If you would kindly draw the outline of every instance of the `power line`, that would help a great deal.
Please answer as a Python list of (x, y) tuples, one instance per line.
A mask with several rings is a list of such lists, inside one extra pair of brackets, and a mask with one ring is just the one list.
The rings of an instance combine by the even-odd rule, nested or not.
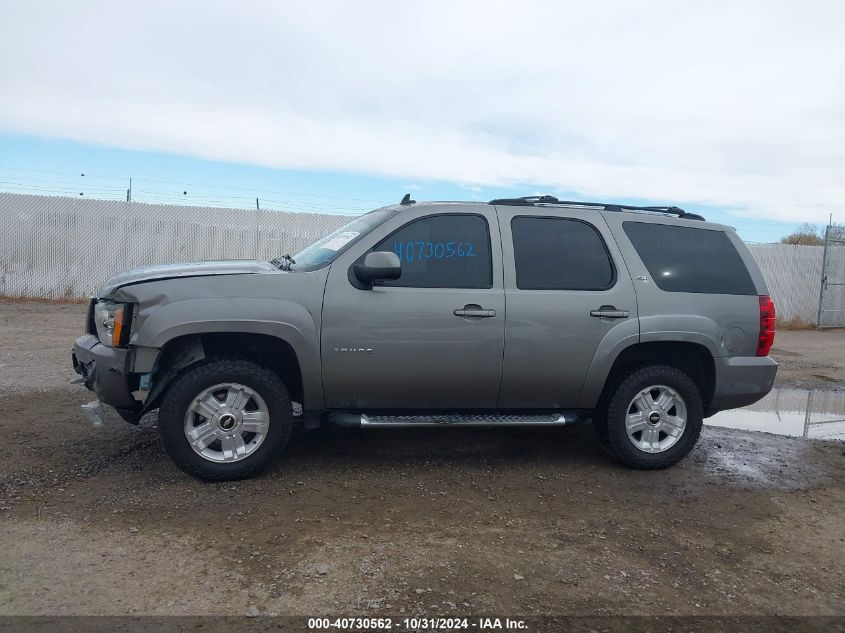
[[(115, 181), (123, 178), (79, 172), (78, 177), (71, 173), (46, 170), (32, 170), (10, 167), (0, 167), (0, 187), (18, 193), (34, 193), (43, 195), (88, 196), (158, 204), (174, 204), (231, 208), (252, 207), (256, 200), (266, 208), (279, 208), (297, 212), (339, 215), (357, 215), (371, 209), (354, 203), (363, 199), (355, 198), (348, 199), (336, 196), (321, 196), (317, 194), (300, 194), (313, 199), (303, 200), (279, 199), (279, 195), (271, 198), (256, 194), (255, 190), (242, 187), (228, 187), (221, 185), (191, 185), (169, 181), (130, 178), (126, 180), (130, 188), (116, 187)], [(250, 195), (239, 195), (227, 191), (248, 191)], [(43, 174), (62, 176), (58, 178), (36, 177)], [(348, 204), (338, 204), (341, 200)], [(332, 201), (323, 201), (327, 197)]]
[(76, 195), (87, 192), (107, 195), (116, 194), (122, 194), (121, 190), (103, 189), (98, 189), (63, 187), (47, 187), (27, 185), (21, 186), (14, 183), (7, 183), (0, 180), (0, 185), (10, 189), (16, 189), (26, 191), (32, 191), (32, 190), (51, 193), (66, 193)]
[[(133, 202), (171, 206), (186, 206), (216, 208), (245, 209), (253, 208), (254, 199), (228, 199), (224, 196), (197, 195), (188, 193), (139, 191), (133, 187)], [(75, 198), (82, 196), (95, 200), (119, 201), (126, 199), (127, 191), (115, 189), (99, 189), (63, 187), (47, 187), (36, 185), (21, 185), (0, 180), (0, 186), (10, 193), (68, 197)], [(356, 207), (309, 204), (296, 201), (273, 200), (263, 199), (262, 209), (298, 213), (304, 213), (320, 215), (358, 215), (370, 209)]]
[[(317, 194), (309, 192), (298, 192), (252, 187), (205, 184), (178, 181), (138, 178), (133, 177), (133, 182), (145, 182), (155, 184), (162, 184), (177, 185), (182, 188), (195, 187), (251, 192), (254, 198), (256, 191), (260, 194), (262, 192), (293, 196), (356, 201), (381, 204), (386, 204), (391, 201), (380, 199), (371, 199), (339, 196), (324, 194)], [(0, 170), (49, 174), (68, 176), (75, 176), (87, 178), (99, 178), (117, 180), (127, 182), (129, 177), (101, 175), (85, 172), (70, 172), (43, 170), (0, 166)]]

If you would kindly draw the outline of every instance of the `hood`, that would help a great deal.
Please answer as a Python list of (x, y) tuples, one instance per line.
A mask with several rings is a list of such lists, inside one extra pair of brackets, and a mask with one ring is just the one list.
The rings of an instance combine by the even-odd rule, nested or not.
[(100, 292), (100, 296), (105, 297), (119, 288), (130, 285), (148, 282), (177, 278), (222, 275), (282, 272), (267, 261), (253, 260), (221, 260), (219, 261), (207, 261), (148, 266), (127, 271), (114, 276), (106, 282)]

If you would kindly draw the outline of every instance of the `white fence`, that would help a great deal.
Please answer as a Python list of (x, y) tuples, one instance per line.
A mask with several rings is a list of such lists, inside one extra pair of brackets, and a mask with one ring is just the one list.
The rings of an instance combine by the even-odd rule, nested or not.
[(350, 217), (336, 215), (162, 205), (0, 193), (0, 295), (39, 298), (79, 298), (91, 295), (115, 272), (150, 264), (185, 261), (250, 258), (267, 259), (296, 251), (348, 222)]
[[(135, 203), (0, 193), (0, 295), (36, 298), (82, 298), (93, 294), (109, 276), (116, 272), (148, 264), (198, 260), (252, 258), (267, 259), (287, 253), (293, 253), (349, 221), (347, 216)], [(776, 303), (779, 316), (815, 322), (818, 313), (823, 247), (773, 244), (753, 244), (748, 246), (759, 263)]]
[(820, 296), (824, 246), (773, 244), (748, 244), (749, 249), (760, 267), (776, 306), (776, 312), (779, 318), (786, 319), (795, 318), (813, 323), (817, 320)]

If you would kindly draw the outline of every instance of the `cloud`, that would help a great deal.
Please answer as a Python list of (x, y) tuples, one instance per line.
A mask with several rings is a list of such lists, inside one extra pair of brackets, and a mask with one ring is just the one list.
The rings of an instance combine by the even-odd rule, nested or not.
[(505, 2), (430, 2), (244, 2), (19, 2), (6, 7), (0, 29), (0, 128), (9, 131), (287, 168), (339, 170), (414, 179), (444, 180), (476, 187), (521, 184), (528, 190), (571, 191), (587, 197), (641, 199), (722, 206), (742, 215), (772, 219), (825, 221), (830, 210), (845, 220), (845, 49), (840, 40), (845, 6), (838, 2), (591, 3)]

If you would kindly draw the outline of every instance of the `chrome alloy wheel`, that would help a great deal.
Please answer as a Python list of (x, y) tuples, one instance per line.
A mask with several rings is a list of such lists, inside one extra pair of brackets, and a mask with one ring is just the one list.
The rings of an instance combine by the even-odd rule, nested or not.
[(654, 385), (641, 390), (633, 399), (629, 405), (626, 417), (626, 429), (629, 440), (641, 451), (649, 453), (659, 453), (667, 450), (677, 443), (683, 434), (687, 424), (687, 411), (685, 402), (678, 392), (666, 385)]
[(184, 421), (184, 433), (193, 450), (205, 459), (214, 462), (234, 462), (242, 460), (257, 450), (267, 436), (270, 420), (268, 407), (259, 394), (247, 386), (236, 383), (221, 383), (203, 390), (190, 403)]

